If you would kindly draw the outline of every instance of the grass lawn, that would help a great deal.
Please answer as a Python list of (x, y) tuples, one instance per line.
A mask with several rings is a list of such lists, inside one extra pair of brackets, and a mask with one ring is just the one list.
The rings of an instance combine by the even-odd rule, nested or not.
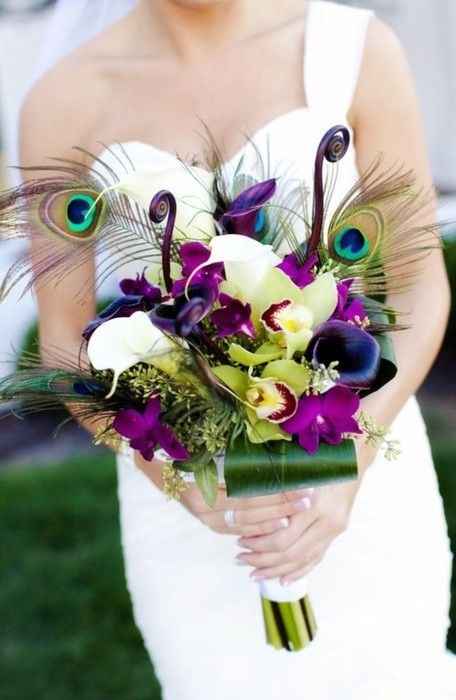
[[(87, 458), (49, 467), (4, 472), (0, 477), (0, 506), (2, 529), (0, 552), (2, 583), (0, 587), (0, 679), (2, 700), (29, 700), (40, 697), (49, 700), (152, 700), (160, 698), (160, 692), (134, 624), (123, 576), (117, 515), (115, 471), (112, 457), (103, 457), (95, 464)], [(447, 497), (447, 510), (454, 543), (456, 544), (456, 440), (439, 440), (435, 452), (442, 488)], [(450, 642), (456, 652), (456, 628), (452, 629)], [(456, 623), (456, 604), (453, 618)]]

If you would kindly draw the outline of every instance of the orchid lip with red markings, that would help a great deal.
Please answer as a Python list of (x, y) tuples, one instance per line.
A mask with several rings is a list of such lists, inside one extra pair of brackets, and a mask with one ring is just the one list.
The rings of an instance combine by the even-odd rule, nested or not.
[(267, 378), (269, 379), (254, 379), (253, 383), (246, 393), (247, 402), (254, 411), (259, 419), (267, 420), (274, 423), (280, 423), (289, 419), (295, 414), (298, 406), (298, 399), (296, 393), (286, 383)]

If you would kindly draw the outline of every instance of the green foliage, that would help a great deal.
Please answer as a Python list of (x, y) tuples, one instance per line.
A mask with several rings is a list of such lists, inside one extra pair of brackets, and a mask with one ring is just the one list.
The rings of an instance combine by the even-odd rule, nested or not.
[(131, 606), (125, 584), (121, 554), (116, 493), (116, 480), (112, 456), (75, 459), (63, 465), (0, 474), (0, 507), (2, 526), (0, 541), (0, 565), (2, 573), (0, 592), (1, 623), (0, 628), (0, 671), (2, 700), (20, 700), (42, 697), (48, 700), (109, 700), (131, 698), (135, 700), (158, 700), (160, 692), (141, 640), (133, 622)]
[(217, 469), (214, 460), (212, 459), (202, 463), (195, 471), (195, 479), (205, 501), (210, 507), (214, 506), (217, 498), (218, 486), (218, 480)]

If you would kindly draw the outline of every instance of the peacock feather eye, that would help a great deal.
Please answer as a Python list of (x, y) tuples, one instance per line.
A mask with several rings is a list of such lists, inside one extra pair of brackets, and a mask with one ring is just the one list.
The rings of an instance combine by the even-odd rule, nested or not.
[(356, 262), (363, 259), (369, 255), (370, 251), (369, 241), (360, 229), (353, 227), (345, 227), (334, 237), (334, 250), (338, 257), (351, 262)]
[(258, 210), (257, 215), (255, 221), (255, 233), (257, 234), (262, 232), (265, 226), (266, 222), (266, 216), (263, 208), (262, 208)]
[(97, 199), (98, 193), (92, 190), (65, 190), (60, 192), (50, 194), (43, 199), (39, 208), (39, 216), (42, 222), (53, 232), (64, 238), (75, 240), (86, 240), (92, 238), (98, 231), (105, 218), (106, 208), (105, 200)]
[(360, 263), (371, 258), (381, 241), (384, 228), (383, 218), (380, 211), (374, 207), (366, 207), (362, 208), (355, 208), (331, 227), (328, 236), (328, 247), (331, 257), (347, 265)]
[(95, 216), (95, 209), (94, 205), (96, 200), (93, 196), (85, 194), (74, 194), (68, 201), (66, 214), (68, 227), (71, 232), (78, 233), (83, 233), (90, 229), (93, 223)]

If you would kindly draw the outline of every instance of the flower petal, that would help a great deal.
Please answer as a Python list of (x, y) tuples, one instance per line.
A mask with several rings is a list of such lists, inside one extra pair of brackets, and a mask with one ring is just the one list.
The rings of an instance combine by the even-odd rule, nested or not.
[(287, 432), (293, 434), (299, 434), (310, 426), (315, 420), (321, 409), (321, 401), (319, 396), (309, 395), (311, 396), (302, 396), (299, 401), (297, 410), (294, 416), (282, 424), (282, 428)]
[(243, 365), (251, 367), (266, 363), (279, 358), (284, 354), (281, 348), (274, 344), (270, 343), (266, 343), (261, 346), (254, 352), (249, 351), (237, 343), (232, 343), (229, 347), (228, 352), (229, 356), (233, 361)]
[(323, 364), (327, 366), (334, 361), (338, 362), (337, 370), (340, 374), (338, 382), (348, 387), (359, 388), (369, 388), (377, 375), (380, 361), (380, 346), (374, 337), (362, 329), (352, 324), (342, 321), (335, 320), (322, 324), (315, 332), (308, 349), (314, 364)]
[(235, 288), (242, 291), (242, 298), (248, 302), (254, 290), (260, 285), (268, 271), (280, 262), (280, 258), (274, 253), (271, 246), (262, 244), (251, 238), (234, 234), (213, 237), (210, 244), (211, 254), (207, 261), (194, 270), (187, 283), (189, 285), (193, 276), (203, 267), (213, 263), (223, 263), (227, 281)]
[(154, 428), (154, 435), (160, 445), (173, 460), (184, 461), (190, 458), (190, 454), (182, 443), (177, 438), (169, 426), (162, 424)]
[(160, 170), (147, 168), (137, 169), (133, 172), (121, 176), (116, 189), (137, 201), (147, 210), (154, 195), (161, 190), (169, 190), (176, 199), (177, 206), (175, 226), (174, 240), (183, 237), (190, 239), (208, 240), (215, 235), (215, 223), (212, 213), (215, 209), (215, 202), (212, 194), (213, 188), (214, 174), (201, 168), (188, 166), (182, 163), (176, 167)]
[(298, 257), (294, 254), (288, 254), (278, 266), (291, 280), (295, 284), (300, 288), (302, 288), (309, 284), (314, 280), (315, 276), (312, 272), (312, 269), (318, 264), (318, 258), (316, 254), (312, 255), (302, 264), (299, 261)]
[(121, 436), (131, 439), (142, 437), (146, 429), (146, 422), (143, 415), (138, 411), (134, 409), (123, 409), (118, 412), (113, 422), (113, 427)]
[(330, 416), (333, 418), (340, 417), (353, 416), (359, 408), (360, 402), (359, 396), (352, 390), (343, 386), (336, 386), (321, 396), (322, 406), (322, 413), (326, 416)]
[(290, 418), (296, 411), (298, 403), (297, 397), (295, 393), (286, 383), (275, 381), (271, 379), (253, 379), (246, 395), (246, 399), (253, 410), (260, 419), (266, 419), (272, 422), (280, 423)]
[(280, 359), (268, 363), (264, 368), (261, 376), (264, 378), (273, 378), (284, 382), (288, 385), (300, 396), (308, 389), (310, 381), (311, 373), (307, 367), (292, 360)]

